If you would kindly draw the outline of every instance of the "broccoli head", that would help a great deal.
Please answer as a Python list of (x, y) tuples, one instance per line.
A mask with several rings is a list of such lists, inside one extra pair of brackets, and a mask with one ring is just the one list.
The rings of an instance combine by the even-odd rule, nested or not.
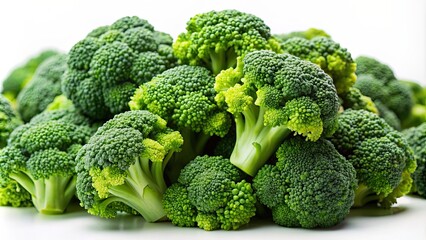
[(202, 154), (208, 140), (213, 136), (218, 136), (223, 137), (228, 131), (231, 121), (228, 113), (224, 110), (219, 108), (215, 102), (214, 77), (208, 69), (200, 66), (193, 66), (183, 65), (167, 70), (153, 78), (151, 81), (140, 86), (136, 91), (129, 105), (132, 110), (137, 110), (144, 109), (158, 115), (167, 121), (171, 127), (180, 131), (184, 139), (184, 143), (183, 150), (175, 156), (176, 161), (170, 161), (168, 174), (172, 181), (175, 181), (181, 169), (198, 155)]
[(258, 200), (272, 210), (273, 221), (277, 224), (287, 227), (301, 227), (305, 228), (330, 227), (340, 223), (346, 217), (353, 203), (356, 186), (356, 174), (352, 165), (341, 155), (337, 151), (330, 142), (321, 138), (315, 142), (306, 141), (300, 137), (295, 137), (284, 142), (276, 152), (277, 161), (275, 165), (266, 164), (259, 171), (253, 180), (253, 186)]
[(214, 157), (205, 155), (197, 157), (188, 164), (181, 172), (178, 179), (178, 183), (174, 183), (166, 190), (163, 200), (163, 205), (168, 218), (172, 221), (173, 224), (182, 227), (190, 227), (197, 226), (202, 229), (210, 231), (218, 229), (231, 230), (235, 230), (248, 223), (255, 214), (256, 210), (256, 200), (250, 183), (246, 182), (241, 171), (231, 164), (229, 160), (220, 156)]
[(362, 94), (359, 89), (355, 88), (356, 87), (351, 87), (346, 93), (341, 95), (341, 104), (344, 110), (345, 109), (351, 109), (358, 110), (363, 109), (370, 112), (374, 113), (379, 114), (379, 111), (375, 104), (370, 97), (368, 97)]
[(348, 109), (338, 116), (339, 127), (330, 139), (340, 153), (347, 158), (349, 162), (353, 165), (357, 173), (358, 185), (355, 197), (354, 207), (360, 207), (370, 202), (377, 203), (385, 208), (389, 208), (400, 197), (408, 193), (410, 190), (412, 182), (410, 175), (416, 168), (416, 162), (414, 158), (413, 153), (407, 142), (400, 133), (387, 124), (384, 120), (377, 115), (363, 110), (356, 110)]
[(316, 37), (309, 40), (303, 38), (295, 37), (296, 38), (291, 38), (281, 44), (281, 47), (284, 52), (314, 63), (321, 67), (333, 80), (333, 82), (339, 95), (346, 93), (354, 84), (356, 80), (355, 69), (356, 71), (356, 65), (349, 52), (331, 39), (327, 37)]
[(27, 83), (29, 83), (37, 69), (40, 64), (47, 59), (53, 56), (59, 54), (53, 50), (45, 50), (37, 55), (31, 58), (25, 63), (23, 65), (19, 66), (12, 71), (6, 78), (3, 82), (2, 94), (11, 101), (14, 102), (20, 91), (25, 87)]
[(336, 118), (339, 108), (339, 102), (335, 87), (330, 77), (316, 65), (288, 54), (277, 54), (271, 51), (263, 50), (249, 53), (243, 58), (239, 60), (237, 67), (223, 71), (216, 77), (215, 88), (217, 92), (216, 100), (220, 106), (226, 109), (233, 115), (236, 123), (236, 142), (229, 161), (253, 177), (259, 168), (270, 158), (285, 138), (292, 133), (302, 135), (312, 141), (318, 140), (321, 135), (330, 135), (336, 128)]
[(67, 63), (69, 68), (63, 79), (62, 86), (64, 94), (74, 103), (76, 108), (92, 118), (100, 120), (109, 119), (115, 114), (129, 110), (128, 102), (138, 86), (150, 80), (154, 76), (175, 65), (176, 61), (173, 56), (170, 41), (165, 33), (159, 33), (154, 30), (153, 26), (146, 21), (137, 17), (123, 17), (108, 27), (101, 27), (93, 31), (84, 39), (75, 44), (70, 51)]
[(91, 137), (89, 142), (81, 148), (76, 157), (77, 167), (77, 195), (83, 207), (87, 209), (90, 214), (106, 218), (114, 218), (118, 212), (126, 212), (132, 214), (140, 214), (148, 222), (163, 220), (166, 215), (162, 206), (162, 200), (166, 185), (163, 175), (164, 169), (175, 151), (179, 151), (183, 141), (182, 137), (179, 132), (166, 128), (166, 121), (156, 115), (144, 110), (136, 110), (119, 114), (99, 128), (97, 132)]
[(67, 67), (66, 60), (67, 60), (67, 56), (63, 54), (58, 54), (51, 57), (44, 61), (37, 69), (32, 79), (19, 94), (17, 98), (17, 109), (23, 121), (28, 122), (31, 118), (40, 113), (53, 101), (55, 97), (62, 94), (61, 89), (61, 79)]
[[(15, 129), (10, 136), (8, 145), (0, 151), (0, 184), (2, 188), (9, 188), (9, 193), (14, 194), (17, 200), (22, 201), (26, 204), (28, 198), (18, 197), (16, 196), (24, 190), (31, 196), (32, 203), (40, 213), (47, 214), (59, 214), (64, 212), (75, 193), (76, 178), (75, 169), (75, 158), (78, 151), (88, 140), (93, 133), (93, 129), (86, 125), (78, 125), (65, 119), (66, 114), (62, 113), (60, 118), (56, 111), (42, 113), (43, 117), (39, 115), (34, 118), (35, 120), (30, 122)], [(15, 205), (12, 201), (11, 206)]]
[(281, 43), (285, 42), (286, 41), (291, 38), (297, 37), (302, 38), (309, 40), (316, 37), (323, 37), (330, 38), (332, 37), (323, 30), (315, 28), (310, 28), (304, 31), (298, 31), (282, 34), (274, 34), (274, 37)]
[(186, 32), (180, 34), (173, 45), (173, 49), (176, 56), (182, 64), (197, 65), (204, 66), (208, 68), (216, 75), (222, 70), (237, 66), (237, 57), (242, 56), (252, 51), (266, 49), (280, 52), (279, 42), (271, 36), (270, 29), (263, 20), (253, 15), (235, 10), (224, 10), (222, 11), (212, 11), (205, 13), (194, 15), (187, 23)]
[(414, 103), (414, 98), (409, 86), (396, 79), (393, 72), (390, 67), (372, 58), (361, 56), (356, 59), (357, 67), (357, 72), (358, 78), (355, 85), (363, 94), (370, 97), (374, 101), (378, 100), (390, 110), (395, 113), (400, 120), (403, 120), (409, 116), (412, 107)]
[(403, 134), (408, 143), (411, 147), (413, 151), (417, 161), (417, 167), (416, 171), (412, 175), (413, 181), (412, 192), (416, 193), (426, 199), (426, 122), (418, 126), (410, 128), (403, 131)]

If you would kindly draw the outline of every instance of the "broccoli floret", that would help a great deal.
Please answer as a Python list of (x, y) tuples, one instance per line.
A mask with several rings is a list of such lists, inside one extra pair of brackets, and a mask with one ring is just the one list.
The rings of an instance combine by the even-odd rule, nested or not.
[(44, 117), (16, 128), (9, 138), (8, 146), (0, 151), (0, 171), (1, 187), (6, 187), (10, 186), (11, 181), (16, 181), (22, 188), (11, 185), (16, 194), (25, 189), (31, 197), (32, 202), (39, 212), (45, 214), (59, 214), (64, 212), (75, 193), (76, 178), (75, 169), (75, 159), (77, 151), (86, 143), (94, 130), (85, 125), (77, 125), (69, 121), (63, 121), (64, 113), (62, 119), (56, 115), (56, 111), (43, 113)]
[(337, 151), (330, 142), (321, 138), (316, 142), (305, 141), (302, 137), (295, 137), (284, 142), (276, 152), (277, 161), (275, 165), (264, 165), (259, 171), (253, 180), (253, 186), (258, 200), (272, 210), (273, 221), (277, 224), (288, 227), (301, 227), (305, 228), (330, 227), (341, 222), (349, 212), (354, 200), (354, 193), (357, 186), (354, 167), (341, 155)]
[(356, 65), (349, 52), (331, 39), (326, 37), (316, 37), (309, 40), (302, 38), (294, 37), (296, 38), (291, 38), (281, 44), (281, 47), (285, 53), (289, 53), (302, 59), (307, 60), (316, 64), (333, 79), (334, 84), (339, 95), (347, 93), (354, 84), (356, 80), (355, 69), (356, 71)]
[(315, 37), (323, 37), (330, 38), (332, 37), (323, 30), (315, 28), (310, 28), (304, 31), (298, 31), (282, 34), (274, 34), (274, 37), (281, 43), (285, 42), (286, 41), (291, 38), (297, 37), (302, 38), (309, 40), (310, 40)]
[(358, 88), (363, 94), (370, 97), (374, 101), (378, 100), (390, 110), (395, 113), (400, 120), (403, 120), (409, 116), (412, 107), (414, 103), (413, 96), (410, 88), (400, 81), (396, 79), (391, 69), (386, 65), (372, 58), (366, 57), (358, 57), (355, 61), (357, 64), (357, 72), (358, 78), (354, 86)]
[(345, 93), (340, 96), (341, 98), (341, 102), (343, 109), (351, 109), (358, 110), (363, 109), (370, 112), (374, 113), (379, 114), (379, 111), (375, 104), (370, 97), (368, 97), (362, 94), (359, 89), (355, 88), (356, 87), (351, 87), (348, 92)]
[(11, 104), (8, 99), (7, 99), (2, 95), (0, 95), (0, 149), (6, 146), (7, 142), (7, 140), (12, 131), (17, 127), (22, 124), (22, 122), (17, 114), (12, 107)]
[(413, 153), (408, 144), (399, 132), (392, 128), (381, 118), (375, 114), (362, 110), (356, 110), (348, 109), (338, 116), (339, 127), (330, 139), (340, 153), (347, 158), (349, 162), (353, 165), (357, 173), (358, 187), (355, 197), (354, 207), (361, 207), (370, 202), (376, 203), (385, 208), (389, 208), (400, 197), (408, 193), (410, 189), (412, 180), (410, 175), (416, 168), (416, 162), (414, 158)]
[(22, 89), (17, 98), (17, 109), (21, 116), (23, 121), (28, 122), (31, 118), (40, 113), (53, 101), (55, 97), (62, 94), (61, 89), (61, 79), (67, 67), (66, 62), (67, 56), (63, 54), (58, 54), (44, 61), (37, 69), (30, 83)]
[(232, 68), (222, 72), (216, 77), (215, 89), (217, 93), (216, 100), (219, 106), (226, 108), (235, 118), (236, 126), (236, 143), (230, 158), (232, 163), (253, 177), (259, 168), (270, 158), (284, 139), (291, 133), (303, 135), (309, 140), (314, 141), (318, 140), (321, 135), (329, 135), (335, 130), (337, 113), (339, 109), (339, 100), (331, 78), (316, 65), (287, 54), (277, 54), (271, 51), (262, 50), (249, 53), (242, 59), (240, 59), (236, 69)]
[(2, 94), (11, 101), (14, 102), (20, 91), (29, 83), (37, 69), (39, 65), (49, 58), (53, 56), (59, 54), (53, 50), (45, 50), (37, 55), (31, 58), (24, 64), (16, 68), (4, 79), (3, 83)]
[(116, 115), (113, 119), (106, 122), (93, 136), (88, 143), (81, 148), (77, 155), (77, 195), (82, 205), (91, 214), (106, 218), (114, 218), (118, 212), (136, 213), (142, 215), (146, 221), (151, 222), (163, 220), (166, 215), (162, 206), (162, 200), (166, 185), (163, 175), (164, 169), (175, 151), (179, 151), (183, 141), (182, 137), (179, 132), (166, 128), (166, 121), (156, 115), (144, 110), (135, 110)]
[(70, 51), (67, 63), (69, 68), (62, 82), (64, 95), (74, 103), (75, 107), (93, 119), (105, 120), (110, 118), (114, 115), (129, 110), (128, 102), (138, 86), (150, 80), (156, 75), (173, 66), (176, 62), (172, 52), (171, 43), (166, 34), (154, 31), (153, 26), (146, 21), (137, 17), (125, 17), (118, 20), (109, 27), (101, 27), (94, 30), (84, 39), (75, 44)]
[(255, 214), (256, 210), (256, 200), (250, 183), (246, 182), (243, 178), (242, 172), (230, 163), (230, 160), (219, 156), (213, 157), (205, 155), (197, 157), (193, 160), (182, 170), (177, 183), (172, 184), (165, 192), (163, 200), (163, 205), (168, 218), (172, 221), (173, 224), (182, 227), (192, 227), (196, 225), (200, 228), (209, 231), (218, 229), (231, 230), (235, 230), (248, 223)]
[(205, 13), (194, 15), (187, 23), (186, 32), (180, 34), (173, 45), (173, 49), (176, 56), (182, 64), (196, 65), (208, 67), (216, 76), (222, 70), (237, 66), (237, 57), (241, 57), (252, 51), (266, 49), (280, 52), (279, 43), (271, 36), (270, 29), (261, 19), (253, 15), (235, 10), (224, 10), (222, 11), (212, 11)]
[(397, 115), (384, 104), (379, 100), (375, 100), (377, 101), (374, 101), (374, 105), (375, 105), (378, 111), (379, 116), (385, 120), (390, 126), (399, 131), (400, 129), (401, 131), (401, 122)]
[(175, 181), (180, 171), (186, 164), (197, 156), (203, 153), (208, 140), (213, 136), (218, 136), (222, 137), (227, 133), (232, 120), (229, 115), (225, 110), (219, 109), (215, 101), (214, 78), (210, 71), (204, 67), (183, 65), (167, 70), (153, 78), (151, 81), (140, 86), (136, 91), (129, 105), (132, 110), (137, 110), (144, 109), (158, 115), (167, 121), (171, 127), (181, 132), (184, 140), (183, 150), (175, 155), (175, 161), (170, 162), (167, 173), (171, 180)]
[(416, 158), (417, 163), (417, 167), (416, 171), (412, 174), (413, 182), (411, 191), (418, 194), (424, 198), (426, 198), (426, 122), (416, 127), (413, 127), (403, 131), (403, 135), (412, 149)]

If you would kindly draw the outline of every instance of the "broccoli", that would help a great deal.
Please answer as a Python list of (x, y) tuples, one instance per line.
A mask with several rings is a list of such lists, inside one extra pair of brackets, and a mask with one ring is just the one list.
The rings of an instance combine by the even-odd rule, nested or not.
[(389, 208), (400, 197), (408, 193), (411, 187), (412, 181), (410, 175), (416, 168), (416, 162), (414, 158), (413, 153), (407, 142), (400, 133), (391, 127), (381, 118), (377, 115), (363, 110), (356, 110), (348, 109), (339, 115), (338, 120), (338, 129), (330, 139), (337, 149), (354, 167), (357, 173), (358, 185), (355, 196), (354, 207), (361, 207), (371, 202), (376, 203), (385, 208)]
[(75, 107), (91, 118), (99, 120), (107, 120), (115, 114), (129, 110), (128, 102), (138, 86), (150, 80), (154, 76), (175, 65), (177, 60), (173, 56), (170, 42), (167, 38), (165, 33), (157, 33), (151, 24), (144, 20), (137, 17), (123, 17), (108, 27), (101, 27), (93, 31), (84, 39), (75, 44), (70, 51), (67, 63), (69, 68), (62, 82), (62, 90), (67, 98), (73, 102)]
[(219, 109), (215, 101), (215, 94), (214, 85), (215, 79), (208, 69), (200, 66), (193, 66), (183, 65), (167, 70), (153, 78), (151, 81), (140, 86), (136, 91), (129, 105), (132, 110), (137, 110), (144, 109), (158, 115), (164, 119), (170, 124), (172, 128), (180, 131), (184, 140), (183, 150), (175, 155), (175, 161), (171, 161), (168, 167), (167, 174), (172, 181), (175, 181), (181, 169), (198, 155), (202, 154), (206, 145), (208, 140), (213, 136), (218, 136), (223, 137), (228, 131), (231, 121), (229, 114), (226, 111)]
[(355, 69), (356, 71), (356, 65), (349, 52), (331, 39), (326, 37), (316, 37), (309, 40), (303, 38), (295, 37), (296, 38), (291, 38), (281, 44), (281, 47), (285, 53), (289, 53), (302, 59), (307, 60), (316, 64), (319, 66), (332, 78), (338, 94), (341, 95), (347, 93), (354, 84), (356, 80)]
[(4, 79), (3, 83), (2, 94), (8, 99), (12, 102), (14, 102), (19, 93), (26, 85), (32, 79), (33, 75), (40, 64), (50, 57), (59, 54), (53, 50), (45, 50), (37, 55), (31, 58), (24, 64), (16, 68)]
[(363, 94), (369, 97), (374, 101), (378, 100), (390, 110), (395, 113), (400, 120), (403, 120), (409, 116), (413, 103), (413, 97), (409, 87), (396, 79), (391, 69), (386, 65), (372, 58), (366, 57), (358, 57), (355, 61), (357, 64), (357, 72), (358, 78), (354, 86), (358, 88)]
[(215, 88), (217, 92), (216, 100), (219, 106), (225, 108), (234, 116), (236, 125), (236, 143), (229, 160), (249, 175), (254, 176), (259, 168), (270, 158), (284, 139), (293, 132), (305, 136), (308, 140), (315, 141), (319, 139), (321, 135), (330, 135), (336, 128), (339, 102), (335, 87), (330, 77), (316, 65), (287, 54), (277, 54), (271, 51), (263, 50), (249, 53), (243, 59), (239, 59), (237, 67), (223, 71), (216, 77)]
[(163, 175), (164, 169), (175, 151), (179, 151), (183, 141), (182, 137), (179, 132), (167, 128), (166, 121), (154, 114), (143, 110), (136, 110), (119, 114), (99, 128), (97, 132), (91, 137), (88, 143), (81, 148), (76, 157), (77, 167), (77, 195), (83, 207), (87, 209), (90, 214), (106, 218), (112, 218), (116, 216), (118, 211), (133, 214), (140, 214), (148, 222), (164, 220), (166, 215), (162, 206), (162, 200), (166, 185)]
[(343, 109), (351, 109), (358, 110), (363, 109), (370, 112), (374, 113), (379, 114), (379, 111), (377, 107), (370, 97), (364, 96), (360, 91), (360, 90), (354, 87), (350, 87), (347, 93), (340, 95), (341, 102)]
[(302, 38), (309, 40), (316, 37), (323, 37), (330, 38), (332, 37), (323, 30), (314, 28), (310, 28), (304, 31), (298, 31), (282, 34), (274, 34), (274, 37), (281, 43), (285, 42), (286, 41), (291, 38), (297, 37)]
[(305, 228), (330, 227), (335, 225), (342, 221), (349, 212), (354, 200), (356, 185), (356, 174), (353, 166), (341, 155), (337, 151), (330, 142), (321, 138), (315, 142), (306, 141), (299, 136), (285, 141), (276, 152), (277, 161), (275, 165), (265, 164), (258, 172), (253, 181), (253, 186), (258, 200), (272, 210), (273, 221), (277, 224), (287, 227), (301, 227)]
[(411, 91), (413, 95), (414, 104), (408, 117), (403, 119), (401, 123), (402, 127), (404, 129), (421, 125), (424, 122), (426, 122), (426, 89), (424, 88), (419, 84), (411, 81), (406, 81), (408, 80), (402, 81), (400, 79), (399, 83), (400, 82), (407, 86)]
[(377, 101), (374, 101), (374, 105), (375, 105), (378, 111), (379, 116), (385, 120), (390, 126), (399, 131), (401, 130), (401, 122), (400, 120), (392, 110), (391, 110), (384, 104), (379, 100), (375, 100)]
[(243, 175), (241, 171), (231, 164), (229, 160), (220, 156), (213, 157), (205, 155), (197, 157), (188, 164), (181, 172), (178, 179), (178, 183), (174, 183), (166, 190), (163, 200), (163, 206), (168, 218), (172, 221), (173, 224), (182, 227), (192, 227), (197, 225), (200, 228), (208, 231), (217, 229), (232, 230), (238, 229), (249, 222), (256, 212), (256, 200), (250, 183), (243, 179)]
[(12, 131), (17, 127), (22, 124), (22, 122), (19, 117), (18, 115), (12, 107), (11, 104), (7, 98), (2, 95), (0, 95), (0, 149), (6, 146), (7, 142), (7, 140)]
[(411, 191), (418, 194), (424, 198), (426, 198), (426, 122), (418, 126), (410, 128), (403, 131), (403, 134), (408, 143), (411, 147), (413, 151), (417, 161), (417, 167), (416, 171), (412, 174), (413, 182)]
[[(8, 145), (0, 151), (0, 184), (2, 188), (7, 187), (14, 187), (8, 191), (17, 194), (24, 188), (31, 196), (32, 202), (39, 212), (45, 214), (62, 214), (75, 194), (76, 177), (75, 170), (75, 158), (78, 151), (88, 140), (93, 133), (93, 129), (86, 125), (78, 125), (70, 121), (74, 115), (73, 113), (65, 114), (59, 114), (57, 110), (43, 113), (37, 116), (30, 122), (17, 128), (12, 132), (8, 141)], [(21, 197), (16, 199), (22, 201)], [(19, 186), (15, 184), (14, 180)]]
[(194, 15), (187, 23), (186, 32), (180, 34), (173, 44), (173, 49), (176, 56), (181, 64), (197, 65), (207, 67), (216, 75), (222, 70), (237, 66), (237, 57), (241, 57), (251, 51), (267, 49), (279, 52), (281, 51), (277, 40), (271, 36), (270, 29), (261, 19), (253, 15), (235, 10), (224, 10), (222, 11), (212, 11), (205, 13)]
[(61, 89), (61, 79), (67, 67), (66, 62), (67, 56), (63, 54), (58, 54), (51, 57), (44, 61), (37, 69), (30, 83), (25, 86), (19, 94), (17, 98), (17, 109), (24, 122), (28, 122), (31, 118), (40, 113), (53, 101), (55, 97), (62, 94)]

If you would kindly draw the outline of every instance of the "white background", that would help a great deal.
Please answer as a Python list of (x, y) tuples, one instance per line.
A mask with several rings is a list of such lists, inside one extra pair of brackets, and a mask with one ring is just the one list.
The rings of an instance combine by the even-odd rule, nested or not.
[(44, 48), (52, 47), (67, 52), (75, 42), (80, 40), (92, 29), (101, 25), (109, 25), (117, 19), (127, 15), (136, 15), (147, 20), (159, 30), (170, 33), (174, 37), (184, 30), (186, 21), (195, 14), (208, 11), (234, 8), (260, 16), (271, 28), (273, 33), (282, 33), (314, 27), (325, 29), (338, 42), (352, 53), (353, 57), (363, 54), (373, 56), (390, 65), (399, 78), (412, 80), (426, 84), (426, 1), (422, 0), (296, 0), (289, 1), (281, 0), (172, 0), (168, 1), (160, 0), (147, 1), (143, 0), (121, 0), (117, 1), (97, 0), (15, 0), (11, 1), (0, 0), (0, 81), (5, 78), (9, 71), (29, 56), (38, 52)]

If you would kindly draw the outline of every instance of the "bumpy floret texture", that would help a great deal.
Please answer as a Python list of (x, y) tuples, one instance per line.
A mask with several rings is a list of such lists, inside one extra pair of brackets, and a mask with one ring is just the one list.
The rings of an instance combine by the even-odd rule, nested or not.
[(12, 107), (10, 102), (2, 95), (0, 95), (0, 149), (6, 146), (7, 140), (12, 131), (17, 127), (22, 124), (22, 122)]
[(166, 186), (163, 174), (164, 169), (174, 152), (179, 151), (183, 141), (182, 137), (179, 133), (166, 127), (166, 121), (154, 114), (144, 110), (136, 110), (119, 114), (99, 128), (87, 144), (81, 148), (77, 155), (77, 195), (82, 205), (91, 214), (106, 218), (114, 218), (118, 212), (124, 212), (142, 215), (146, 221), (153, 222), (163, 219), (165, 215), (161, 202)]
[(285, 141), (276, 152), (277, 158), (277, 165), (264, 165), (258, 172), (253, 181), (253, 187), (260, 202), (271, 209), (274, 222), (280, 225), (288, 227), (301, 227), (306, 228), (329, 227), (338, 224), (346, 217), (353, 202), (356, 185), (355, 171), (351, 164), (341, 155), (337, 151), (329, 141), (321, 139), (316, 142), (305, 141), (299, 136)]
[(326, 73), (330, 75), (333, 81), (339, 95), (343, 94), (349, 91), (349, 88), (353, 86), (356, 80), (355, 69), (356, 71), (356, 65), (347, 49), (342, 47), (331, 39), (326, 37), (315, 37), (310, 40), (297, 37), (289, 39), (281, 44), (281, 47), (285, 53), (291, 54), (300, 58), (314, 63), (321, 67)]
[(259, 18), (253, 15), (233, 10), (224, 10), (222, 11), (212, 11), (205, 13), (194, 15), (187, 23), (186, 32), (180, 34), (173, 45), (174, 52), (181, 63), (185, 64), (205, 66), (211, 70), (214, 74), (218, 74), (222, 70), (226, 69), (230, 67), (235, 67), (237, 58), (255, 50), (267, 49), (280, 52), (279, 43), (270, 35), (270, 28)]
[(44, 61), (37, 69), (31, 81), (19, 94), (17, 98), (17, 108), (23, 121), (28, 122), (31, 118), (40, 113), (53, 101), (55, 97), (62, 94), (61, 89), (61, 83), (62, 77), (67, 67), (66, 62), (67, 56), (63, 54), (58, 54)]
[(407, 140), (408, 144), (410, 145), (414, 152), (417, 162), (417, 167), (416, 171), (412, 175), (413, 181), (413, 185), (411, 191), (416, 193), (426, 199), (426, 122), (416, 127), (413, 127), (403, 131), (404, 136)]
[(281, 43), (282, 43), (291, 38), (297, 37), (302, 38), (309, 40), (316, 37), (323, 37), (330, 38), (330, 35), (323, 30), (315, 28), (310, 28), (304, 31), (298, 31), (282, 34), (275, 34), (274, 37)]
[(371, 202), (377, 203), (383, 207), (387, 208), (397, 201), (396, 199), (408, 193), (412, 182), (410, 175), (416, 168), (416, 163), (411, 149), (406, 141), (401, 134), (391, 127), (381, 118), (375, 114), (362, 110), (356, 110), (348, 109), (338, 116), (339, 126), (334, 135), (330, 138), (336, 148), (354, 167), (357, 173), (358, 185), (354, 206), (359, 207)]
[(109, 26), (100, 27), (94, 30), (84, 39), (75, 44), (69, 52), (68, 63), (69, 70), (65, 75), (63, 82), (63, 92), (83, 113), (95, 119), (109, 119), (115, 114), (129, 110), (128, 102), (138, 86), (148, 81), (153, 77), (176, 64), (176, 60), (173, 55), (171, 47), (171, 38), (168, 34), (156, 32), (151, 24), (144, 20), (137, 17), (124, 17)]
[(379, 111), (375, 104), (370, 97), (368, 97), (362, 94), (359, 89), (355, 88), (356, 87), (351, 87), (347, 93), (341, 95), (342, 107), (345, 109), (351, 109), (358, 110), (363, 109), (370, 112), (374, 113), (379, 114)]
[(213, 157), (205, 155), (206, 156), (199, 156), (192, 161), (182, 170), (177, 183), (172, 184), (166, 191), (163, 199), (163, 203), (167, 216), (175, 226), (190, 227), (197, 225), (198, 227), (208, 231), (218, 229), (231, 230), (235, 230), (248, 223), (255, 214), (256, 210), (256, 200), (250, 183), (243, 180), (243, 174), (225, 158), (218, 156)]

